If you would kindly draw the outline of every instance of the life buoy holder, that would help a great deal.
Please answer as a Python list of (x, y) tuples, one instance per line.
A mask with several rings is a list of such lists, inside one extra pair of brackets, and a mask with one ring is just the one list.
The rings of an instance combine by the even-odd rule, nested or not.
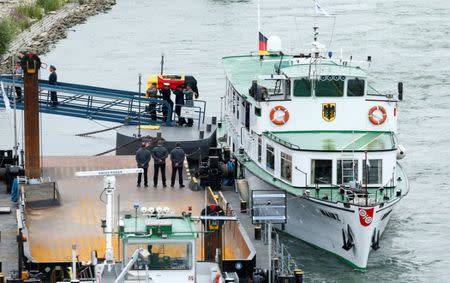
[[(270, 118), (271, 122), (277, 125), (284, 125), (289, 119), (289, 111), (283, 106), (278, 105), (278, 106), (273, 107), (270, 113)], [(282, 120), (278, 120), (275, 116), (276, 111), (280, 111), (284, 112), (284, 115)]]
[[(375, 125), (380, 125), (384, 123), (386, 121), (387, 117), (387, 113), (384, 107), (382, 106), (372, 106), (374, 107), (370, 108), (368, 115), (368, 117), (371, 123)], [(373, 115), (375, 111), (376, 111), (378, 110), (382, 113), (382, 117), (380, 118), (378, 118)]]

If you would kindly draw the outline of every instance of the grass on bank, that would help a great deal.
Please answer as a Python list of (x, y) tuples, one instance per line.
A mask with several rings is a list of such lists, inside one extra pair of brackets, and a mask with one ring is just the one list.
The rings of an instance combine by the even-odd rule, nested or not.
[(36, 2), (28, 4), (20, 4), (14, 8), (11, 12), (9, 16), (0, 19), (0, 56), (2, 56), (8, 49), (10, 43), (16, 34), (30, 27), (31, 24), (36, 21), (41, 20), (44, 15), (49, 12), (57, 10), (66, 3), (70, 1), (67, 0), (36, 0)]

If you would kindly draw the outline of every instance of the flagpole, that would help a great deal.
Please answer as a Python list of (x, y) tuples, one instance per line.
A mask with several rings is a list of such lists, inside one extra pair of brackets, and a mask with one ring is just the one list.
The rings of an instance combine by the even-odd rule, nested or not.
[(261, 30), (260, 14), (260, 0), (258, 0), (257, 3), (257, 23), (258, 35), (259, 37), (259, 33)]
[(260, 39), (261, 29), (260, 8), (260, 0), (257, 0), (257, 29), (258, 47), (258, 53), (260, 57), (260, 60), (264, 59), (263, 58), (263, 57), (260, 53)]

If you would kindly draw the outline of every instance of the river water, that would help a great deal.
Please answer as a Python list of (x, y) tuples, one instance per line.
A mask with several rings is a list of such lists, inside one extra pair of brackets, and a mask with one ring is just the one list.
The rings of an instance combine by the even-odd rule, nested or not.
[[(450, 282), (450, 223), (448, 219), (450, 194), (449, 189), (450, 126), (448, 119), (450, 104), (449, 86), (450, 82), (450, 20), (450, 4), (442, 1), (372, 0), (322, 0), (320, 5), (336, 18), (336, 22), (329, 18), (316, 19), (320, 27), (319, 40), (330, 47), (338, 55), (342, 47), (344, 58), (352, 55), (354, 60), (363, 60), (369, 54), (373, 59), (371, 72), (375, 86), (381, 91), (395, 93), (398, 80), (405, 83), (405, 98), (399, 109), (399, 138), (409, 154), (402, 162), (408, 173), (412, 188), (410, 194), (400, 203), (381, 241), (381, 248), (370, 256), (367, 273), (356, 272), (338, 260), (287, 236), (283, 237), (305, 272), (309, 282)], [(208, 101), (210, 114), (218, 114), (220, 97), (224, 91), (224, 74), (221, 62), (221, 56), (249, 53), (257, 48), (256, 0), (198, 0), (194, 1), (176, 0), (117, 0), (117, 4), (110, 12), (89, 19), (69, 32), (68, 37), (57, 44), (52, 51), (43, 57), (43, 61), (56, 66), (60, 81), (90, 84), (107, 87), (137, 90), (137, 77), (159, 72), (161, 52), (166, 56), (165, 73), (194, 75), (198, 80), (202, 98)], [(313, 1), (277, 0), (261, 0), (262, 33), (281, 36), (284, 51), (300, 51), (312, 40), (311, 29), (314, 14)], [(48, 155), (93, 154), (114, 147), (115, 133), (105, 133), (92, 138), (75, 138), (74, 134), (101, 128), (112, 124), (69, 118), (43, 115), (43, 152)]]

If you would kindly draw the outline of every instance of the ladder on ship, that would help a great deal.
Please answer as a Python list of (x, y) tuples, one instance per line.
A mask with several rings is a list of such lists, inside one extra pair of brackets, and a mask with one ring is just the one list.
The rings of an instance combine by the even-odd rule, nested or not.
[[(50, 85), (47, 80), (39, 80), (39, 112), (44, 113), (119, 123), (131, 125), (148, 124), (158, 124), (168, 126), (175, 125), (172, 118), (173, 112), (168, 102), (159, 98), (147, 98), (138, 92), (105, 88), (94, 86), (61, 82), (56, 85)], [(9, 100), (14, 99), (14, 86), (19, 86), (23, 87), (23, 80), (15, 78), (15, 83), (11, 75), (0, 75), (0, 82), (4, 87), (5, 96), (9, 99), (0, 99), (0, 107), (6, 107)], [(199, 126), (204, 122), (205, 114), (206, 102), (202, 100), (194, 100), (194, 106), (190, 106), (194, 121), (198, 122)], [(58, 98), (58, 105), (55, 107), (51, 105), (50, 96), (50, 91), (56, 91)], [(157, 117), (155, 121), (151, 119), (148, 106), (153, 103), (156, 109)], [(17, 101), (16, 106), (18, 110), (23, 110), (24, 106), (23, 101)], [(168, 109), (167, 113), (167, 117), (163, 118), (162, 109)]]

